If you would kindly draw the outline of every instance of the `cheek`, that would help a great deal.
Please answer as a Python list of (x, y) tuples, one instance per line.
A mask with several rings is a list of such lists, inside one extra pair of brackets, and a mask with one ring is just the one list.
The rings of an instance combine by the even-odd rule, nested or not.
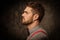
[(27, 15), (25, 18), (25, 20), (29, 20), (33, 18), (33, 16), (31, 15)]

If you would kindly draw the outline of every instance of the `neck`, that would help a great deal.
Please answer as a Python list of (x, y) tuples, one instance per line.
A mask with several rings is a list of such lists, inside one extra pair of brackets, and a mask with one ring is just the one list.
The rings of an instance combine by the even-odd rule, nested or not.
[(34, 21), (34, 22), (28, 25), (28, 29), (30, 30), (39, 25), (39, 22), (38, 21)]

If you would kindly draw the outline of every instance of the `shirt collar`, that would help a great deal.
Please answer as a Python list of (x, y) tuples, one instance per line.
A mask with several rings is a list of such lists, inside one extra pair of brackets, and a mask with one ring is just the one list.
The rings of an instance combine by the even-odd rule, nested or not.
[(40, 25), (37, 26), (33, 28), (34, 29), (29, 30), (30, 34), (34, 32), (40, 28)]

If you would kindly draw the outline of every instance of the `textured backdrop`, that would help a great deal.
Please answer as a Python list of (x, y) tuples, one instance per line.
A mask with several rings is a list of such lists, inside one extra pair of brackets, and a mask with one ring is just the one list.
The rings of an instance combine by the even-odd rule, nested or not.
[[(0, 35), (1, 35), (0, 38), (1, 40), (5, 39), (3, 40), (7, 39), (5, 40), (25, 40), (25, 39), (28, 35), (26, 30), (26, 26), (21, 24), (21, 16), (23, 9), (24, 11), (25, 5), (28, 1), (30, 1), (32, 0), (21, 0), (23, 1), (19, 0), (13, 0), (15, 1), (11, 0), (7, 1), (8, 0), (2, 1), (4, 0), (0, 1), (1, 3), (0, 2), (1, 6), (0, 9), (1, 7), (0, 11), (1, 9), (0, 20), (0, 32), (1, 30)], [(45, 28), (49, 35), (50, 40), (59, 40), (60, 36), (60, 31), (59, 33), (60, 27), (60, 2), (57, 0), (58, 1), (51, 0), (47, 1), (49, 0), (39, 0), (44, 7), (45, 9), (45, 14), (43, 20), (42, 19), (41, 25)], [(37, 1), (38, 0), (33, 0), (33, 1)]]

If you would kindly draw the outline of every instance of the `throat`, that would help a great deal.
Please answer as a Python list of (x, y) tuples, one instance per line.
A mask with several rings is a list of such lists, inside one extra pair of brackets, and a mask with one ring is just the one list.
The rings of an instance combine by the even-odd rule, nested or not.
[(28, 25), (28, 29), (31, 30), (35, 27), (39, 25), (39, 22), (37, 21), (34, 22)]

